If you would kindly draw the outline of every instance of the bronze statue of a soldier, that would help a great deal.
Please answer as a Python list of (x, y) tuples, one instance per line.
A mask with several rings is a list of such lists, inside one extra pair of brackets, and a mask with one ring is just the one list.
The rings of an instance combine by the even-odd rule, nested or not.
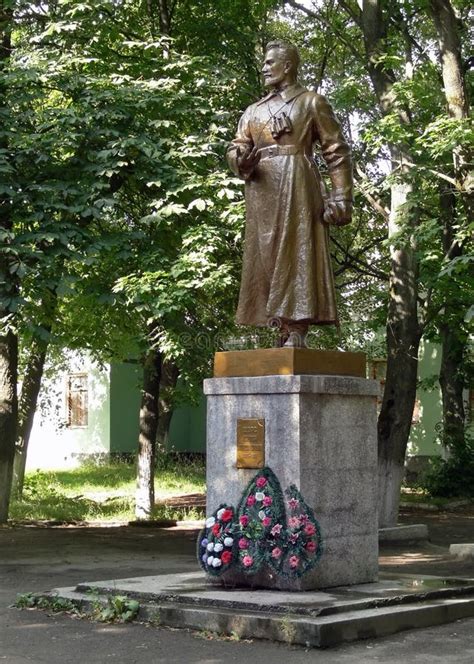
[[(239, 324), (262, 326), (279, 326), (282, 344), (286, 346), (304, 346), (306, 334), (310, 324), (337, 324), (334, 283), (328, 244), (328, 224), (344, 225), (350, 222), (352, 209), (352, 173), (350, 149), (342, 134), (340, 126), (328, 101), (322, 96), (303, 87), (297, 80), (299, 53), (293, 45), (276, 40), (267, 45), (262, 71), (265, 85), (270, 91), (264, 98), (248, 107), (240, 120), (236, 136), (229, 148), (227, 155), (231, 170), (245, 180), (246, 228), (241, 288), (236, 319)], [(313, 155), (313, 143), (319, 144), (322, 156), (327, 165), (333, 189), (327, 194)]]

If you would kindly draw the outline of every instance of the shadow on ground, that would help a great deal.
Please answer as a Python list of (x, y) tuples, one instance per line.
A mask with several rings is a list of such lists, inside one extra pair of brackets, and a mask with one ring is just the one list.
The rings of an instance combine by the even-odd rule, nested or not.
[[(11, 664), (40, 663), (97, 664), (113, 660), (132, 664), (181, 663), (215, 664), (254, 661), (287, 664), (289, 656), (293, 664), (317, 660), (324, 663), (355, 664), (362, 662), (396, 663), (409, 658), (412, 663), (456, 662), (462, 664), (474, 661), (474, 620), (469, 620), (427, 629), (411, 631), (377, 640), (368, 640), (320, 652), (263, 642), (246, 643), (220, 639), (211, 634), (201, 633), (198, 637), (184, 631), (153, 628), (142, 625), (103, 625), (61, 616), (49, 617), (43, 612), (8, 609), (18, 593), (42, 591), (86, 581), (191, 571), (197, 569), (194, 557), (197, 529), (121, 527), (91, 528), (64, 527), (50, 528), (26, 527), (0, 527), (0, 660)], [(431, 542), (419, 547), (384, 547), (380, 553), (380, 564), (384, 571), (474, 578), (474, 561), (456, 561), (448, 555), (449, 543), (474, 542), (474, 511), (472, 507), (447, 512), (427, 513), (412, 510), (401, 513), (401, 523), (428, 523)]]

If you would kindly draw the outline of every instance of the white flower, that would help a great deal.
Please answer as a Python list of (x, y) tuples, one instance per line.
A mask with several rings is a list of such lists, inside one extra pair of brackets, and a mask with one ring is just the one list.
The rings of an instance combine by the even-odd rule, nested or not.
[(209, 552), (212, 552), (214, 549), (214, 544), (213, 542), (209, 542), (206, 547)]
[(213, 556), (209, 556), (207, 559), (207, 564), (208, 566), (212, 566), (214, 559), (214, 557)]
[(215, 519), (214, 517), (210, 517), (205, 521), (206, 528), (208, 528), (212, 527), (215, 523)]
[(214, 552), (219, 552), (223, 550), (223, 544), (219, 542), (217, 542), (214, 546)]
[(224, 540), (224, 545), (227, 547), (231, 547), (233, 544), (233, 538), (229, 537), (226, 537)]
[(259, 511), (258, 515), (261, 520), (263, 520), (264, 519), (266, 515), (264, 510), (260, 510), (262, 511)]
[(220, 519), (221, 519), (223, 514), (225, 510), (225, 508), (222, 508), (217, 511), (217, 518)]
[(261, 502), (265, 496), (266, 495), (262, 492), (256, 492), (255, 495), (256, 502), (257, 501)]
[(212, 562), (212, 566), (216, 568), (222, 565), (222, 561), (219, 558), (215, 557)]

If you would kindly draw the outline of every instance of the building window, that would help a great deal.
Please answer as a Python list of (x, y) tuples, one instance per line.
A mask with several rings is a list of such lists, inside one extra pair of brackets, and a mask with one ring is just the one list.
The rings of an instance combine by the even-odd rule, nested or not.
[(80, 374), (71, 374), (67, 377), (66, 394), (66, 411), (67, 426), (72, 428), (75, 427), (88, 427), (88, 378), (87, 374), (82, 373)]

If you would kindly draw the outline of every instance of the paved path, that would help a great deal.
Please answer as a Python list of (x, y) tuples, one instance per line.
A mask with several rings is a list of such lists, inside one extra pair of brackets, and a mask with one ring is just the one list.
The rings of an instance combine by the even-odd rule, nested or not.
[[(195, 570), (194, 551), (196, 531), (188, 530), (127, 527), (123, 528), (0, 528), (0, 663), (17, 664), (100, 664), (110, 661), (127, 664), (179, 663), (222, 664), (252, 662), (278, 664), (321, 663), (325, 664), (396, 663), (408, 661), (412, 664), (472, 663), (474, 659), (474, 619), (433, 628), (408, 632), (374, 641), (369, 640), (325, 651), (311, 650), (258, 641), (251, 643), (217, 639), (213, 636), (139, 625), (104, 625), (65, 616), (50, 617), (43, 612), (9, 609), (17, 593), (46, 590), (85, 581)], [(474, 518), (467, 512), (461, 517), (458, 512), (454, 522), (430, 515), (428, 519), (435, 543), (418, 549), (383, 549), (380, 562), (385, 569), (399, 569), (406, 573), (428, 573), (474, 577), (474, 563), (456, 563), (447, 556), (446, 532), (452, 542), (474, 541)], [(404, 518), (407, 523), (412, 517), (421, 522), (417, 514)]]

